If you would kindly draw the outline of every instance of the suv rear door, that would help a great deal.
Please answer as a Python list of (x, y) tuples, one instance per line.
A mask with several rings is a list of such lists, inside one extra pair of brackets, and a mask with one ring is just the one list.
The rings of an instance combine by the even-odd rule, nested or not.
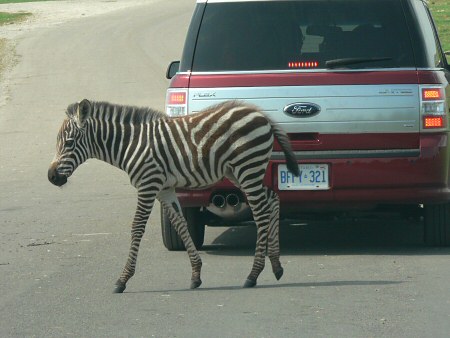
[[(189, 112), (193, 113), (215, 103), (229, 99), (240, 99), (258, 105), (289, 133), (307, 133), (306, 140), (299, 149), (320, 150), (369, 150), (410, 149), (418, 152), (421, 121), (419, 108), (420, 103), (418, 79), (414, 56), (401, 1), (386, 0), (366, 1), (342, 0), (344, 1), (238, 2), (208, 3), (205, 7), (192, 62), (187, 100)], [(315, 116), (294, 114), (284, 111), (286, 106), (297, 104), (316, 105), (320, 110)], [(340, 135), (341, 142), (336, 142), (334, 135)]]

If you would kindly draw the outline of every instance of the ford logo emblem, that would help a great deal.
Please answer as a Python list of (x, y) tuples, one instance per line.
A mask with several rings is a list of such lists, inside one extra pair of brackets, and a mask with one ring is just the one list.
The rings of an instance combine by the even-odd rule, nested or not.
[(293, 103), (284, 107), (283, 111), (287, 114), (294, 117), (305, 118), (314, 116), (320, 113), (321, 109), (322, 108), (318, 105), (313, 103)]

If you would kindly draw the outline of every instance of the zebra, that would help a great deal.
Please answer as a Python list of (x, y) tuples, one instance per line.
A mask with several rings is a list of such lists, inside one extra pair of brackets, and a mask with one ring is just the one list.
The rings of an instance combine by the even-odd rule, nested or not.
[(180, 117), (171, 117), (153, 109), (85, 100), (69, 105), (66, 111), (67, 116), (64, 120), (57, 136), (56, 154), (48, 170), (48, 181), (57, 186), (64, 185), (77, 167), (90, 158), (95, 158), (114, 165), (127, 173), (131, 183), (137, 190), (137, 206), (131, 229), (131, 246), (126, 264), (119, 278), (115, 284), (114, 293), (121, 293), (125, 290), (127, 281), (134, 275), (140, 243), (155, 200), (159, 199), (161, 206), (184, 243), (192, 268), (190, 289), (198, 288), (202, 282), (200, 277), (202, 262), (188, 231), (188, 227), (176, 195), (175, 188), (200, 189), (211, 186), (224, 178), (228, 179), (244, 192), (257, 226), (257, 239), (253, 265), (243, 287), (254, 287), (265, 264), (265, 254), (269, 256), (273, 272), (278, 281), (283, 275), (283, 268), (280, 262), (279, 233), (279, 197), (274, 191), (262, 184), (276, 137), (285, 155), (287, 168), (295, 175), (299, 176), (299, 167), (286, 133), (256, 107), (239, 101), (227, 101), (205, 109), (197, 113)]

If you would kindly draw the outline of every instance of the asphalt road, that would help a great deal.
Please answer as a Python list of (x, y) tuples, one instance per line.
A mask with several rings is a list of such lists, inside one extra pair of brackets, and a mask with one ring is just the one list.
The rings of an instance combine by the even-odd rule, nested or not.
[(113, 285), (125, 264), (130, 240), (129, 228), (135, 207), (135, 192), (122, 172), (108, 165), (92, 160), (81, 166), (65, 187), (57, 188), (47, 183), (46, 172), (54, 153), (56, 135), (68, 104), (86, 98), (163, 108), (166, 87), (165, 70), (170, 61), (179, 58), (194, 2), (183, 0), (159, 1), (146, 6), (78, 20), (51, 28), (42, 28), (23, 36), (16, 46), (20, 59), (12, 74), (9, 87), (10, 99), (0, 110), (0, 337), (436, 337), (450, 337), (450, 284), (449, 249), (427, 248), (422, 243), (423, 224), (415, 220), (405, 221), (390, 217), (379, 219), (300, 221), (284, 225), (281, 231), (282, 262), (286, 271), (281, 281), (276, 281), (268, 268), (261, 275), (256, 289), (241, 289), (242, 284), (251, 267), (255, 236), (255, 228), (207, 228), (205, 248), (201, 253), (204, 263), (202, 274), (203, 284), (198, 290), (189, 290), (191, 268), (185, 252), (167, 252), (162, 245), (158, 205), (153, 212), (141, 248), (136, 276), (130, 281), (124, 294), (112, 294)]

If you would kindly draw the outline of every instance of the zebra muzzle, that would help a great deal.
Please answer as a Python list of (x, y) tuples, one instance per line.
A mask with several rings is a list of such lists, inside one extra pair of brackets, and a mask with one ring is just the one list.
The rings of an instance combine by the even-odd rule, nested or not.
[(48, 171), (48, 178), (51, 183), (59, 187), (67, 183), (67, 177), (58, 173), (57, 168), (57, 163), (52, 163)]

